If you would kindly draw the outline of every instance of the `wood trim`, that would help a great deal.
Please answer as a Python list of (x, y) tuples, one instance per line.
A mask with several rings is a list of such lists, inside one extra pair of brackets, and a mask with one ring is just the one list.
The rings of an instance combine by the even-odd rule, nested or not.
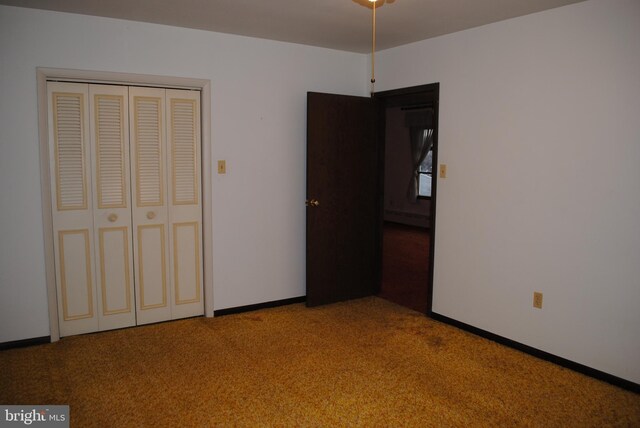
[(50, 341), (54, 342), (60, 339), (55, 270), (54, 239), (54, 234), (52, 213), (51, 176), (50, 163), (48, 117), (47, 73), (41, 69), (37, 69), (36, 77), (37, 81), (38, 115), (38, 130), (39, 134), (41, 202), (42, 210), (45, 265), (45, 276), (49, 314)]
[(416, 105), (420, 105), (422, 107), (430, 106), (431, 99), (422, 98), (425, 97), (438, 99), (439, 93), (439, 83), (433, 83), (431, 84), (419, 85), (415, 86), (390, 90), (375, 93), (375, 98), (385, 98), (402, 96), (406, 96), (406, 100), (412, 100), (409, 103), (405, 102), (405, 100), (396, 106)]
[(210, 84), (209, 80), (202, 79), (175, 77), (130, 73), (67, 69), (44, 67), (38, 67), (36, 70), (44, 75), (45, 80), (106, 84), (127, 85), (168, 88), (185, 89), (202, 89), (205, 85)]
[(378, 201), (377, 205), (378, 213), (378, 221), (376, 233), (376, 251), (377, 269), (375, 273), (375, 294), (379, 294), (381, 290), (383, 269), (383, 244), (385, 209), (384, 200), (385, 178), (385, 166), (386, 146), (385, 142), (386, 136), (386, 108), (384, 100), (379, 98), (377, 94), (374, 94), (376, 118), (377, 127), (376, 130), (376, 142), (378, 153), (378, 166), (377, 170), (381, 172), (378, 175)]
[(561, 366), (588, 376), (636, 393), (640, 393), (640, 384), (607, 373), (555, 355), (487, 331), (462, 322), (434, 312), (430, 310), (427, 315), (434, 320), (441, 322), (498, 343)]
[(211, 85), (209, 80), (203, 82), (200, 93), (201, 99), (200, 107), (201, 123), (201, 189), (202, 211), (203, 255), (203, 280), (205, 311), (205, 316), (210, 317), (214, 317), (213, 280), (213, 237), (212, 208), (213, 168), (214, 162), (212, 150), (211, 133)]
[(51, 342), (51, 336), (42, 336), (44, 337), (39, 337), (27, 339), (6, 342), (0, 343), (0, 351), (5, 351), (5, 350), (21, 348), (39, 345), (46, 344)]
[[(427, 296), (428, 296), (427, 312), (431, 312), (433, 305), (434, 271), (435, 267), (436, 217), (436, 213), (438, 182), (438, 173), (432, 175), (430, 209), (430, 253)], [(434, 92), (434, 123), (432, 165), (435, 165), (437, 170), (439, 163), (439, 83), (435, 83)]]
[(213, 175), (210, 167), (214, 165), (211, 144), (211, 80), (130, 73), (111, 72), (43, 67), (37, 67), (36, 74), (38, 109), (38, 125), (40, 153), (40, 178), (43, 225), (46, 287), (48, 303), (50, 338), (52, 342), (58, 341), (60, 337), (55, 270), (54, 239), (52, 212), (50, 157), (48, 142), (49, 135), (48, 122), (48, 101), (46, 85), (48, 80), (69, 81), (91, 83), (128, 85), (199, 90), (201, 98), (201, 155), (203, 218), (202, 216), (203, 239), (203, 280), (205, 304), (205, 316), (214, 317), (213, 286), (213, 240), (212, 201)]
[(253, 311), (261, 309), (265, 309), (288, 305), (292, 304), (303, 303), (306, 301), (306, 295), (297, 297), (273, 301), (266, 302), (255, 304), (224, 309), (215, 310), (214, 313), (215, 316), (220, 316), (229, 315)]
[[(439, 105), (439, 83), (428, 84), (380, 92), (375, 94), (375, 98), (380, 100), (380, 109), (378, 122), (380, 139), (380, 159), (379, 170), (382, 171), (379, 187), (380, 200), (379, 207), (381, 218), (379, 225), (378, 238), (379, 242), (378, 257), (380, 267), (382, 263), (382, 241), (384, 217), (384, 172), (386, 107), (393, 107), (416, 104), (431, 106), (434, 110), (433, 157), (433, 165), (438, 165)], [(434, 278), (436, 219), (436, 206), (438, 177), (435, 173), (432, 177), (432, 190), (430, 200), (430, 237), (429, 268), (427, 286), (427, 314), (431, 313), (432, 309)], [(380, 287), (381, 277), (379, 274), (378, 291)]]

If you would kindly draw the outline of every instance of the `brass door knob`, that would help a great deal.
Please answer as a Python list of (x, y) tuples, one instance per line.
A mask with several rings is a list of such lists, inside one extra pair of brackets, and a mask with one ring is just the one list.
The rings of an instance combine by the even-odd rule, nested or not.
[(315, 199), (311, 199), (310, 201), (308, 200), (305, 201), (306, 206), (316, 207), (320, 205), (319, 201)]
[(149, 220), (154, 219), (156, 215), (155, 212), (151, 211), (149, 211), (146, 216)]
[(115, 213), (111, 213), (107, 218), (109, 222), (114, 222), (118, 219), (118, 215)]

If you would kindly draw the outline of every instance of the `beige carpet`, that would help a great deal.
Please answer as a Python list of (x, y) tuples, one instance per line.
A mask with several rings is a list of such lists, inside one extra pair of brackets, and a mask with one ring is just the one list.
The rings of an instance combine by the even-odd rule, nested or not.
[(425, 318), (417, 313), (375, 297), (310, 309), (301, 304), (212, 319), (199, 318), (63, 339), (59, 343), (0, 352), (0, 404), (70, 404), (72, 427), (289, 426), (520, 426), (565, 427), (640, 426), (640, 396)]

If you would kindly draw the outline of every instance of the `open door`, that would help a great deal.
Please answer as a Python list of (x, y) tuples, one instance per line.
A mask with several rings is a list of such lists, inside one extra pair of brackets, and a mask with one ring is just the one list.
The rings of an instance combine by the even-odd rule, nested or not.
[(307, 201), (306, 288), (307, 306), (314, 306), (371, 295), (377, 291), (378, 269), (377, 257), (379, 210), (379, 166), (375, 100), (371, 98), (315, 93), (308, 93), (307, 102)]

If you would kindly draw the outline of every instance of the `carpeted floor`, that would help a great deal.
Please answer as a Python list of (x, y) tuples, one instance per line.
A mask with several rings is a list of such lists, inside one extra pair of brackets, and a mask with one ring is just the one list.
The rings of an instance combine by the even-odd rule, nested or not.
[(310, 309), (301, 304), (210, 319), (198, 318), (63, 339), (58, 343), (0, 352), (0, 404), (70, 404), (72, 427), (311, 426), (416, 426), (424, 427), (515, 426), (564, 427), (640, 426), (640, 396), (431, 320), (418, 313), (375, 297)]

